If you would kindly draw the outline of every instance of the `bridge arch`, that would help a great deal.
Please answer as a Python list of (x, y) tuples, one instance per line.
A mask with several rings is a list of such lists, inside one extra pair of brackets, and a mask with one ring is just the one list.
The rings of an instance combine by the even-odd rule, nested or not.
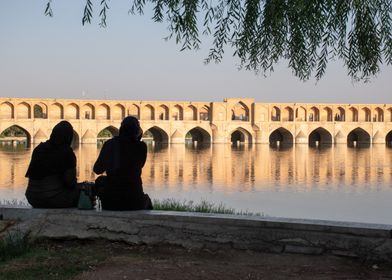
[(49, 108), (49, 117), (53, 119), (63, 119), (64, 117), (64, 110), (63, 105), (60, 105), (62, 104), (55, 102), (57, 103), (53, 103)]
[(377, 107), (376, 109), (375, 107), (375, 112), (374, 121), (377, 122), (383, 122), (384, 120), (384, 110), (379, 107)]
[(359, 127), (357, 128), (356, 128), (349, 133), (347, 137), (347, 145), (351, 147), (355, 146), (356, 144), (362, 146), (366, 146), (370, 145), (371, 141), (371, 139), (370, 134), (363, 129)]
[(14, 117), (14, 105), (12, 103), (8, 102), (3, 102), (0, 106), (0, 118), (3, 119), (13, 119)]
[(209, 132), (208, 132), (204, 129), (198, 126), (189, 130), (186, 134), (186, 135), (190, 134), (192, 142), (193, 144), (196, 140), (198, 144), (207, 144), (211, 143), (211, 136)]
[(307, 119), (307, 112), (305, 108), (301, 106), (300, 107), (296, 109), (296, 120), (299, 121), (306, 121)]
[(231, 141), (232, 144), (236, 145), (237, 143), (250, 144), (253, 142), (252, 139), (252, 134), (247, 130), (241, 127), (238, 127), (230, 133)]
[(181, 106), (177, 104), (172, 108), (172, 119), (175, 120), (183, 120), (183, 110), (182, 106)]
[(97, 143), (100, 144), (104, 143), (106, 141), (115, 136), (118, 136), (120, 130), (113, 126), (107, 126), (98, 132), (97, 137)]
[(0, 132), (0, 140), (6, 140), (7, 142), (7, 137), (11, 141), (18, 141), (18, 137), (22, 141), (24, 141), (26, 146), (30, 146), (31, 144), (31, 140), (32, 138), (30, 132), (21, 126), (17, 125), (13, 125), (9, 127)]
[(240, 101), (233, 106), (231, 110), (232, 114), (232, 120), (249, 121), (250, 117), (249, 116), (249, 108), (241, 101)]
[(314, 106), (310, 108), (310, 111), (308, 120), (311, 121), (320, 121), (320, 113), (318, 108)]
[(332, 109), (329, 107), (327, 106), (323, 108), (321, 115), (321, 121), (325, 121), (330, 122), (333, 120), (332, 113)]
[(99, 120), (110, 120), (110, 107), (106, 104), (103, 103), (99, 105), (96, 112), (96, 119)]
[(22, 102), (18, 104), (16, 110), (16, 117), (19, 119), (30, 119), (31, 117), (31, 107), (28, 103), (24, 102)]
[(157, 126), (153, 126), (144, 131), (143, 138), (143, 139), (147, 140), (147, 143), (149, 140), (153, 140), (156, 143), (162, 144), (166, 144), (169, 143), (169, 137), (167, 133), (161, 128)]
[(161, 120), (169, 120), (169, 108), (165, 105), (163, 104), (159, 106), (157, 110), (158, 119)]
[(388, 108), (390, 109), (387, 109), (387, 115), (384, 117), (386, 117), (386, 121), (391, 122), (392, 120), (392, 108)]
[(139, 106), (135, 104), (131, 104), (129, 108), (128, 109), (128, 116), (132, 116), (138, 119), (140, 119), (140, 108)]
[(78, 107), (78, 105), (74, 103), (71, 103), (67, 105), (65, 109), (65, 119), (79, 119), (80, 115), (79, 105)]
[(270, 145), (275, 146), (277, 146), (279, 140), (279, 144), (282, 145), (286, 145), (288, 146), (293, 144), (293, 136), (291, 132), (286, 129), (282, 127), (280, 127), (272, 132), (269, 137), (269, 141)]
[(48, 108), (46, 104), (42, 103), (35, 103), (33, 107), (33, 117), (36, 119), (46, 119), (48, 116)]
[(281, 111), (277, 106), (273, 106), (272, 110), (271, 111), (271, 121), (280, 121), (281, 119)]
[(124, 106), (120, 104), (116, 104), (113, 108), (112, 113), (112, 119), (115, 120), (120, 120), (124, 119), (125, 115), (125, 108)]
[(187, 106), (185, 110), (185, 114), (184, 119), (187, 120), (197, 120), (197, 110), (195, 106), (191, 105)]
[(360, 113), (359, 120), (363, 122), (370, 122), (371, 120), (371, 112), (369, 108), (367, 107), (363, 107), (362, 109), (361, 107)]
[(154, 120), (155, 118), (155, 110), (153, 106), (149, 104), (148, 104), (144, 106), (142, 112), (142, 119), (145, 120)]
[(351, 107), (349, 108), (350, 114), (347, 119), (350, 122), (357, 122), (358, 120), (358, 111), (355, 107)]
[(294, 111), (291, 107), (287, 106), (284, 109), (282, 120), (285, 121), (293, 121), (294, 119)]
[(309, 135), (308, 140), (309, 146), (317, 146), (317, 143), (323, 145), (327, 144), (331, 144), (333, 143), (332, 138), (332, 134), (327, 130), (321, 127), (319, 127), (311, 132)]
[(82, 106), (82, 118), (85, 119), (95, 119), (95, 108), (92, 104), (88, 103), (87, 103)]
[(210, 120), (210, 107), (206, 105), (201, 108), (200, 107), (199, 114), (199, 119), (203, 121), (207, 121)]
[(388, 147), (392, 147), (392, 130), (388, 132), (385, 139), (385, 142)]

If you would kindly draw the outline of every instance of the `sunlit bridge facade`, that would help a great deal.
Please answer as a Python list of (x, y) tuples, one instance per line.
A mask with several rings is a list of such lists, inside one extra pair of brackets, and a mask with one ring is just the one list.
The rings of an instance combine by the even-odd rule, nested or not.
[(295, 144), (306, 144), (310, 146), (345, 144), (349, 146), (368, 146), (372, 144), (385, 144), (392, 147), (392, 104), (311, 104), (289, 103), (255, 103), (253, 99), (226, 99), (222, 102), (147, 101), (117, 100), (78, 100), (54, 99), (0, 98), (0, 141), (21, 141), (27, 144), (38, 143), (47, 140), (54, 125), (62, 119), (68, 120), (74, 126), (74, 145), (83, 144), (94, 144), (102, 142), (117, 134), (122, 119), (127, 116), (133, 116), (139, 119), (144, 132), (143, 136), (144, 140), (157, 144), (180, 143), (178, 144), (190, 143), (194, 144), (229, 143), (236, 145), (268, 143), (272, 146), (291, 146)]

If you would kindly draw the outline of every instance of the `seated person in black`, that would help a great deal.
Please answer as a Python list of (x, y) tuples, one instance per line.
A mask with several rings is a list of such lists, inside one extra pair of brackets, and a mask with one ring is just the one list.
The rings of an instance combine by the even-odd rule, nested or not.
[(101, 200), (102, 209), (111, 210), (131, 210), (152, 209), (152, 204), (148, 195), (143, 192), (141, 173), (147, 157), (147, 147), (145, 143), (141, 141), (142, 133), (139, 122), (136, 118), (129, 116), (123, 120), (119, 131), (119, 135), (105, 142), (97, 160), (94, 165), (93, 171), (97, 174), (101, 174), (105, 171), (107, 176), (102, 176), (98, 177), (95, 183), (97, 194)]
[(76, 157), (70, 145), (73, 138), (73, 127), (68, 121), (60, 121), (53, 129), (49, 140), (38, 145), (33, 151), (31, 160), (26, 175), (29, 179), (27, 189), (25, 194), (28, 201), (34, 208), (65, 208), (76, 207), (78, 203), (79, 191), (77, 187), (76, 168)]

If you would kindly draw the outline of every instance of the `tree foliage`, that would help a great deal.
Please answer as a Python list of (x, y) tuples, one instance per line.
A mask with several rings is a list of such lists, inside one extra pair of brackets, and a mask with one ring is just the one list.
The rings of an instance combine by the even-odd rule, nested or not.
[[(168, 26), (169, 34), (168, 39), (173, 39), (185, 49), (199, 49), (202, 35), (212, 36), (213, 41), (205, 62), (221, 62), (226, 48), (235, 50), (233, 55), (239, 59), (241, 68), (263, 73), (271, 72), (279, 61), (286, 60), (294, 75), (304, 81), (314, 75), (317, 80), (324, 76), (329, 60), (336, 59), (343, 61), (349, 76), (356, 80), (366, 80), (380, 72), (380, 64), (392, 65), (392, 0), (131, 0), (129, 14), (142, 14), (147, 9), (152, 9), (153, 13), (152, 21), (165, 22)], [(86, 0), (82, 24), (91, 23), (95, 6), (99, 8), (100, 25), (105, 28), (108, 8), (108, 0), (99, 0), (94, 5), (93, 0)], [(52, 0), (48, 0), (45, 14), (53, 17)]]

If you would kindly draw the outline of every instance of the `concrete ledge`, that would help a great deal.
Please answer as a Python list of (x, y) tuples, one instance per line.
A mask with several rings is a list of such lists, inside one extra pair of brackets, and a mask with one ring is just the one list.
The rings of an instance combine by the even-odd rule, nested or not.
[(392, 262), (392, 225), (372, 224), (343, 222), (247, 216), (160, 211), (132, 211), (126, 212), (104, 211), (100, 212), (71, 209), (38, 209), (12, 208), (2, 207), (0, 211), (0, 219), (5, 223), (9, 222), (10, 226), (0, 226), (0, 233), (11, 230), (20, 230), (38, 238), (65, 238), (92, 239), (101, 238), (113, 241), (121, 241), (133, 244), (173, 244), (191, 248), (223, 249), (228, 248), (273, 252), (281, 252), (307, 254), (330, 254), (356, 257), (367, 260)]

